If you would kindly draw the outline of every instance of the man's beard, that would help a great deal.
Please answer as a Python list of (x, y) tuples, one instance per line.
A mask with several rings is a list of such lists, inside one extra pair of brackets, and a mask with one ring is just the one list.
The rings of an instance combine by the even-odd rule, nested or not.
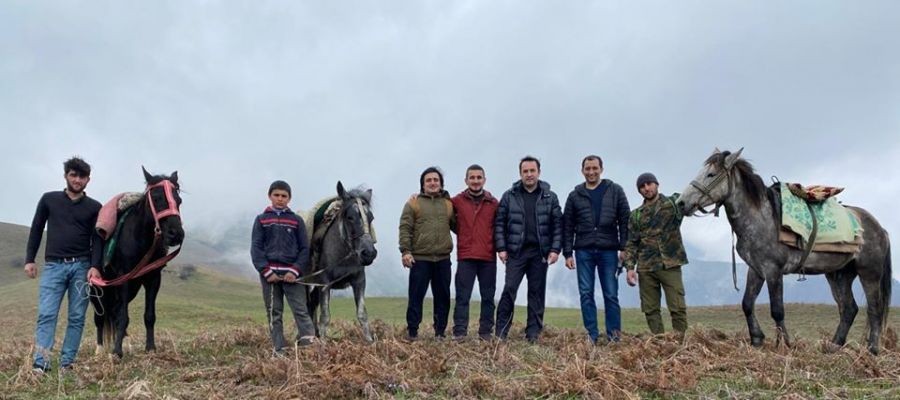
[(84, 190), (84, 186), (82, 186), (82, 188), (78, 190), (74, 189), (72, 185), (68, 183), (67, 184), (67, 191), (74, 194), (81, 194)]

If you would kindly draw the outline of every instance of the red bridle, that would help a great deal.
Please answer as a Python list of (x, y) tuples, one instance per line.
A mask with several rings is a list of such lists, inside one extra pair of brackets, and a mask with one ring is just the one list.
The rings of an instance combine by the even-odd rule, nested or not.
[[(160, 221), (164, 218), (170, 216), (180, 216), (179, 208), (174, 196), (174, 184), (168, 180), (164, 180), (152, 185), (148, 185), (145, 193), (148, 199), (148, 202), (156, 224), (157, 231), (160, 231)], [(151, 189), (162, 187), (168, 204), (168, 208), (161, 210), (157, 210), (150, 194)]]

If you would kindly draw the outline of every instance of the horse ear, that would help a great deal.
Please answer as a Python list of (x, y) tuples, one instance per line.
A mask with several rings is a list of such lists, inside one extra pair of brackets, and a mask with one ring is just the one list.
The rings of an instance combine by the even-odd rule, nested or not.
[(737, 152), (729, 154), (725, 159), (725, 165), (726, 169), (731, 169), (736, 162), (740, 159), (740, 156), (743, 150), (743, 146), (742, 148), (737, 151)]
[(170, 176), (170, 181), (173, 183), (177, 184), (178, 178), (178, 173), (176, 169)]
[(149, 183), (151, 181), (152, 177), (152, 175), (146, 170), (144, 166), (142, 166), (142, 169), (145, 180), (145, 182)]
[(371, 188), (365, 191), (363, 196), (367, 203), (371, 204), (371, 200), (372, 194), (373, 192)]
[(336, 189), (339, 197), (342, 198), (342, 199), (347, 197), (346, 194), (346, 192), (340, 180), (337, 183), (337, 187)]

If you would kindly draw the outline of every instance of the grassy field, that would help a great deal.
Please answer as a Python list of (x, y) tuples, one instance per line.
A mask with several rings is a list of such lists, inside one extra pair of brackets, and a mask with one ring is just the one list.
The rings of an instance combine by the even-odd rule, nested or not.
[[(39, 380), (30, 374), (30, 356), (36, 306), (36, 281), (0, 285), (0, 398), (201, 398), (468, 397), (511, 398), (531, 397), (570, 398), (780, 398), (900, 398), (900, 359), (893, 330), (887, 333), (883, 355), (873, 358), (861, 347), (865, 314), (862, 310), (850, 335), (851, 343), (843, 349), (830, 349), (823, 341), (831, 336), (838, 317), (835, 306), (788, 304), (788, 325), (795, 342), (794, 348), (776, 347), (767, 308), (761, 306), (758, 313), (768, 338), (762, 350), (748, 346), (744, 320), (738, 306), (689, 308), (690, 332), (683, 344), (668, 336), (655, 338), (648, 335), (642, 313), (635, 309), (623, 309), (624, 341), (616, 345), (591, 346), (586, 342), (578, 309), (547, 309), (545, 334), (536, 346), (517, 338), (508, 342), (440, 341), (428, 338), (431, 310), (427, 304), (422, 340), (412, 344), (403, 342), (406, 300), (401, 298), (371, 298), (366, 301), (377, 339), (374, 345), (363, 343), (356, 327), (352, 299), (340, 298), (333, 302), (334, 329), (328, 341), (287, 353), (287, 358), (271, 359), (261, 296), (256, 284), (203, 272), (182, 281), (174, 271), (168, 271), (158, 303), (157, 352), (143, 352), (142, 299), (135, 300), (131, 313), (130, 344), (122, 361), (94, 352), (94, 324), (86, 325), (78, 369), (60, 376), (56, 372)], [(524, 309), (517, 309), (515, 332), (522, 332)], [(58, 327), (57, 344), (65, 327), (63, 317)], [(285, 332), (292, 338), (292, 327)]]

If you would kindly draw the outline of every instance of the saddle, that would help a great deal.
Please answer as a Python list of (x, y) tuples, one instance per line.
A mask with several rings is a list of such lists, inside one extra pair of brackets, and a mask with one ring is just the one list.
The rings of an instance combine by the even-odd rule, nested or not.
[(101, 208), (95, 228), (98, 233), (106, 242), (104, 247), (102, 265), (104, 268), (108, 266), (118, 242), (122, 226), (127, 215), (130, 213), (132, 206), (139, 202), (144, 193), (136, 192), (125, 192), (115, 196), (105, 204)]
[(779, 233), (779, 241), (791, 247), (810, 252), (828, 252), (854, 254), (858, 252), (862, 243), (862, 231), (858, 215), (852, 210), (837, 202), (834, 196), (843, 191), (843, 188), (824, 186), (803, 186), (797, 183), (779, 183), (770, 186), (767, 191), (767, 196), (772, 206), (775, 219), (781, 222)]
[(327, 230), (336, 219), (340, 212), (342, 203), (337, 197), (332, 197), (319, 202), (311, 211), (305, 221), (310, 240), (310, 254), (311, 270), (315, 271), (319, 260), (321, 245)]

